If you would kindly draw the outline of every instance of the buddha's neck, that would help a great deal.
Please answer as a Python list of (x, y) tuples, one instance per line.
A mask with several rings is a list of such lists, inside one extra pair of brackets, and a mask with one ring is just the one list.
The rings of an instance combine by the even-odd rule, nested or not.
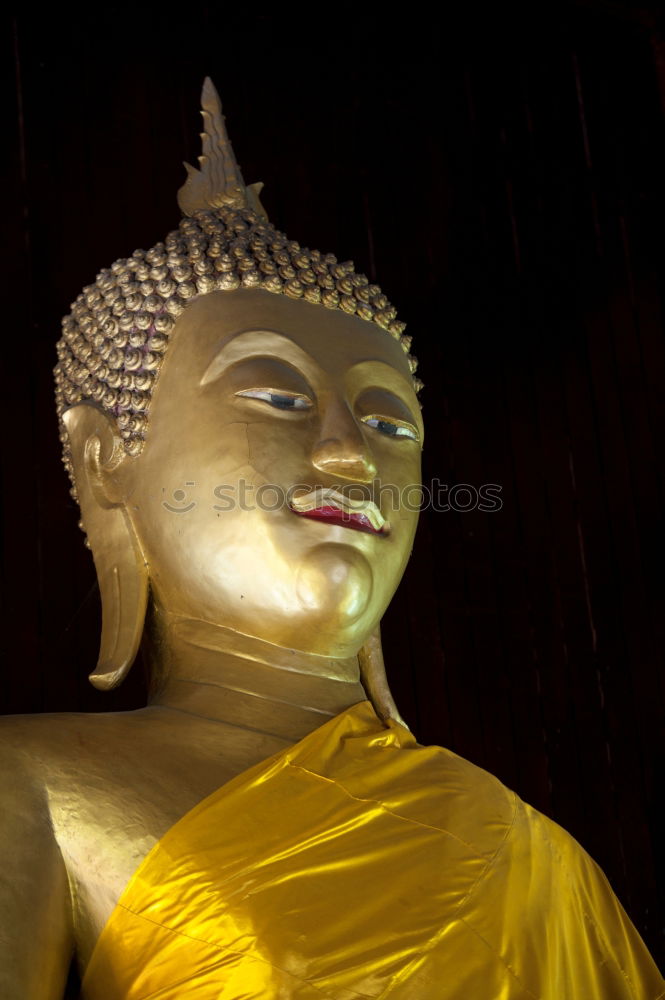
[(357, 658), (339, 660), (286, 649), (208, 622), (185, 619), (155, 611), (151, 622), (149, 653), (153, 674), (161, 678), (150, 704), (297, 741), (342, 711), (368, 697), (360, 682)]

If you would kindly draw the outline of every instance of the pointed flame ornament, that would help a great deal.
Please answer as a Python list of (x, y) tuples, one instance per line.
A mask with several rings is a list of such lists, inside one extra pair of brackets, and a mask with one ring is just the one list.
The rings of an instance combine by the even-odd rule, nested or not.
[(198, 210), (214, 210), (225, 206), (239, 209), (248, 208), (267, 221), (267, 215), (258, 197), (263, 185), (259, 182), (246, 187), (228, 136), (219, 96), (210, 78), (206, 77), (202, 88), (201, 101), (204, 130), (201, 134), (202, 144), (202, 155), (198, 157), (200, 166), (198, 170), (185, 162), (188, 178), (178, 193), (178, 203), (184, 215), (192, 217)]

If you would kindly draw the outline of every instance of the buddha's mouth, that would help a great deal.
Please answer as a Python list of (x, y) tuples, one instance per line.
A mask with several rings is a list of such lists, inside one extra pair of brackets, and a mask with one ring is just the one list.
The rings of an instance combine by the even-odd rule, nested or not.
[(291, 499), (290, 508), (297, 515), (356, 530), (386, 536), (390, 531), (390, 524), (385, 519), (376, 505), (371, 500), (355, 500), (346, 496), (333, 488), (318, 487), (310, 491), (296, 495)]

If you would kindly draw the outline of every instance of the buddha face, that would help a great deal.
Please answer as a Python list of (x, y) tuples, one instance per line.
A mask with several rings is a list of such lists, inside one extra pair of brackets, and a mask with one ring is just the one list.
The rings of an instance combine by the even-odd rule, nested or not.
[(210, 293), (192, 302), (178, 319), (152, 400), (146, 444), (140, 456), (125, 463), (122, 473), (127, 510), (147, 561), (153, 598), (163, 612), (211, 622), (284, 646), (338, 658), (355, 654), (380, 619), (400, 579), (412, 547), (418, 511), (404, 500), (408, 486), (419, 483), (422, 423), (406, 359), (400, 345), (377, 325), (343, 313), (257, 289)]

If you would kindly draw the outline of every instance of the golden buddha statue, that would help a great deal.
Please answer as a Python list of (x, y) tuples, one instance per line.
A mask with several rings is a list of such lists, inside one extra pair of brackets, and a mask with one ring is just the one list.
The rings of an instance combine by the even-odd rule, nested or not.
[(378, 626), (409, 558), (418, 514), (393, 500), (419, 479), (423, 429), (408, 339), (383, 293), (345, 262), (298, 246), (269, 225), (254, 186), (245, 186), (228, 141), (216, 92), (205, 81), (203, 155), (179, 195), (184, 220), (160, 245), (117, 262), (80, 295), (64, 325), (55, 377), (65, 453), (97, 571), (103, 608), (101, 651), (91, 682), (103, 689), (121, 683), (144, 641), (153, 673), (150, 703), (138, 712), (52, 715), (4, 719), (1, 760), (5, 803), (0, 830), (6, 860), (1, 899), (0, 994), (7, 1000), (61, 1000), (72, 954), (77, 957), (85, 1000), (297, 998), (455, 1000), (650, 998), (664, 996), (665, 984), (599, 870), (572, 838), (480, 769), (439, 747), (420, 747), (403, 723), (387, 689)]

